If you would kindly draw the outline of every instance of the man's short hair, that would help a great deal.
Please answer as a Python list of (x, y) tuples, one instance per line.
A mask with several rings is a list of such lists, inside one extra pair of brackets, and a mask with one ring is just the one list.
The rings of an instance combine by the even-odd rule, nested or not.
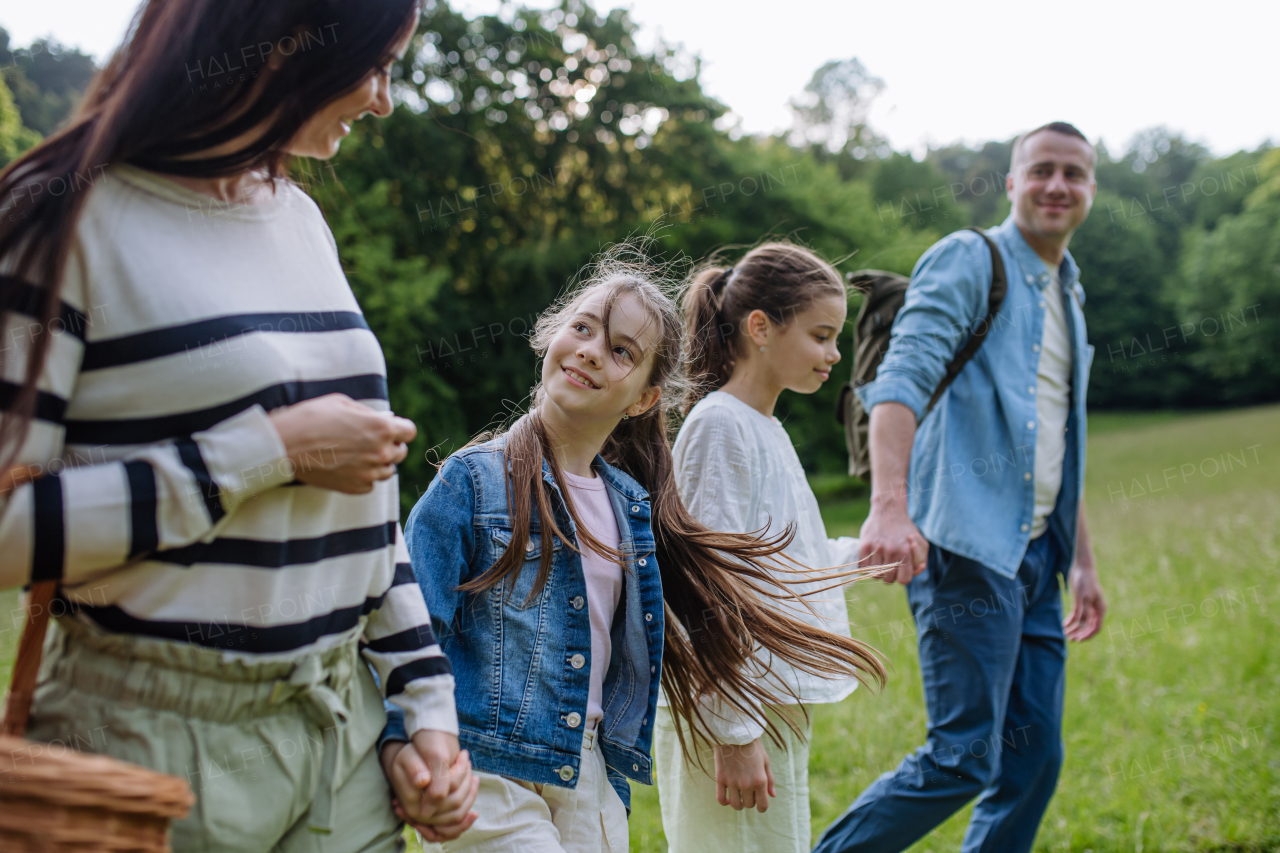
[(1094, 158), (1096, 166), (1096, 150), (1083, 133), (1073, 125), (1067, 122), (1059, 121), (1053, 121), (1040, 126), (1017, 137), (1013, 145), (1011, 161), (1011, 167), (1017, 163), (1019, 154), (1027, 139), (1041, 132), (1050, 131), (1080, 139), (1088, 144), (1091, 151), (1094, 151)]

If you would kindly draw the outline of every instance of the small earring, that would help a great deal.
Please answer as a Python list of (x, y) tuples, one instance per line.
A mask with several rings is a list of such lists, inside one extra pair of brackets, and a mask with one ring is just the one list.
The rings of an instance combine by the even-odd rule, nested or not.
[(759, 347), (759, 351), (763, 353), (764, 352), (766, 351), (766, 347), (762, 345), (762, 346)]
[(624, 413), (623, 418), (621, 419), (626, 420), (630, 418), (630, 417), (629, 413)]

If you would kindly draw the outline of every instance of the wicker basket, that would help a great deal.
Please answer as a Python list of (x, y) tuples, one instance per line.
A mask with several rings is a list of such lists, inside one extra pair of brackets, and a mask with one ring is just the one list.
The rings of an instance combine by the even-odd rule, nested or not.
[[(88, 754), (24, 740), (49, 613), (58, 582), (44, 579), (32, 584), (28, 597), (28, 619), (22, 634), (0, 728), (0, 848), (6, 853), (169, 853), (170, 821), (184, 818), (195, 801), (187, 781), (101, 755)], [(11, 474), (0, 477), (0, 492), (24, 478)]]
[(89, 850), (117, 853), (169, 853), (169, 821), (185, 816), (194, 800), (185, 780), (101, 756), (77, 752), (68, 748), (60, 755), (48, 746), (0, 735), (0, 847), (7, 853), (82, 853)]

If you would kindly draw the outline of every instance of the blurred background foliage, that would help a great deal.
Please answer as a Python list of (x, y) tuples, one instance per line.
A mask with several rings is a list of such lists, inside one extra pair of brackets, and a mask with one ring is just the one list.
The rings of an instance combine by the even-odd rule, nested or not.
[[(867, 123), (867, 107), (885, 86), (855, 59), (826, 63), (791, 103), (796, 123), (787, 133), (771, 137), (740, 134), (725, 106), (701, 91), (698, 58), (671, 47), (642, 48), (626, 11), (601, 12), (573, 0), (547, 12), (507, 5), (495, 16), (469, 19), (434, 0), (394, 80), (400, 106), (386, 121), (362, 120), (331, 163), (300, 165), (298, 175), (328, 216), (353, 287), (386, 353), (393, 406), (422, 430), (402, 470), (403, 499), (410, 505), (431, 481), (434, 461), (522, 409), (537, 373), (526, 337), (535, 317), (604, 246), (648, 234), (657, 253), (678, 272), (718, 249), (732, 258), (763, 237), (789, 237), (812, 247), (846, 271), (872, 266), (907, 273), (929, 244), (964, 225), (996, 226), (1010, 210), (1003, 191), (1013, 140), (929, 149), (924, 155), (895, 151)], [(1098, 200), (1070, 247), (1082, 270), (1090, 339), (1097, 349), (1088, 400), (1094, 408), (1203, 407), (1280, 399), (1280, 152), (1267, 145), (1221, 158), (1163, 127), (1140, 133), (1120, 155), (1099, 147)], [(55, 129), (71, 111), (94, 70), (91, 58), (45, 40), (17, 49), (0, 29), (0, 166)], [(843, 437), (832, 413), (848, 360), (823, 390), (811, 396), (784, 395), (779, 412), (812, 474), (837, 474), (845, 469)]]

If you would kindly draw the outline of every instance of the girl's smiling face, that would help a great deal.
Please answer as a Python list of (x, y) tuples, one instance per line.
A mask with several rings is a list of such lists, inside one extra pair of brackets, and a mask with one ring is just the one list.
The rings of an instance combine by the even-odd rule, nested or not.
[(638, 298), (626, 291), (614, 297), (609, 313), (609, 328), (604, 323), (609, 288), (597, 287), (594, 293), (586, 294), (550, 343), (543, 363), (542, 383), (547, 405), (553, 406), (563, 416), (577, 422), (617, 423), (625, 414), (635, 417), (646, 411), (657, 401), (660, 389), (649, 384), (657, 342), (658, 326)]

